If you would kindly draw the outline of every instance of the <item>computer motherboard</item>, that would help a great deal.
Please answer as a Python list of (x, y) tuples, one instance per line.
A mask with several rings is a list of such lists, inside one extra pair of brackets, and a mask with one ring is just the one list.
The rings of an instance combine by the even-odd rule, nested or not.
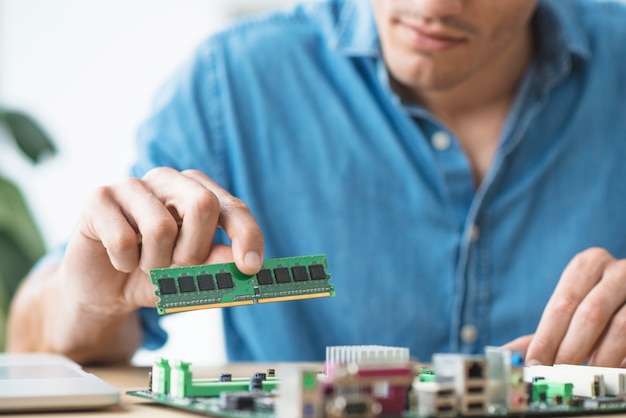
[(621, 369), (566, 365), (524, 367), (522, 355), (502, 348), (487, 347), (483, 356), (441, 353), (434, 355), (430, 364), (421, 364), (411, 359), (407, 348), (372, 346), (341, 346), (327, 348), (326, 362), (320, 369), (290, 364), (239, 378), (226, 374), (208, 379), (193, 378), (190, 362), (157, 359), (153, 365), (149, 388), (127, 393), (183, 410), (220, 418), (395, 418), (487, 416), (499, 417), (595, 415), (605, 413), (626, 413), (626, 369)]

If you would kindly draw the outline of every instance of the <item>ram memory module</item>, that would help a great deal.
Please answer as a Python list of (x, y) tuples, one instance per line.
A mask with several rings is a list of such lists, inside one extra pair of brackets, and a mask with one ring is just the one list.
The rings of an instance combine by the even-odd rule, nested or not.
[(327, 271), (327, 261), (324, 255), (306, 256), (266, 259), (259, 273), (251, 276), (241, 273), (234, 263), (228, 263), (175, 267), (150, 270), (151, 282), (156, 286), (155, 294), (158, 298), (156, 305), (159, 314), (178, 312), (192, 310), (304, 299), (335, 296), (334, 286), (329, 283), (331, 278)]

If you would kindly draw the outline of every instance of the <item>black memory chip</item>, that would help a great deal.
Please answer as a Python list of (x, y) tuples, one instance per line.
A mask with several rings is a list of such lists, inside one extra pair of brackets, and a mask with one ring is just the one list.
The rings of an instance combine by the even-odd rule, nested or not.
[(324, 270), (324, 266), (320, 264), (309, 265), (309, 269), (310, 275), (312, 280), (319, 280), (326, 279), (326, 275)]
[(194, 292), (196, 291), (196, 287), (192, 276), (182, 276), (178, 278), (178, 282), (180, 291), (184, 293), (190, 292)]
[(309, 280), (309, 276), (306, 267), (302, 266), (293, 266), (291, 269), (293, 277), (295, 282), (307, 281)]
[(257, 281), (259, 285), (266, 285), (273, 284), (273, 280), (272, 278), (271, 271), (268, 269), (263, 269), (257, 273)]
[(158, 280), (160, 294), (163, 295), (169, 294), (173, 294), (177, 293), (176, 283), (175, 282), (174, 278), (163, 278)]
[(274, 269), (274, 274), (276, 279), (276, 283), (288, 283), (292, 280), (291, 279), (288, 268), (280, 267)]
[(224, 289), (233, 288), (234, 286), (231, 273), (225, 272), (227, 273), (217, 273), (216, 275), (217, 283), (217, 287), (220, 289)]
[(214, 290), (215, 289), (215, 285), (213, 280), (213, 276), (210, 274), (199, 274), (197, 277), (198, 286), (200, 291)]

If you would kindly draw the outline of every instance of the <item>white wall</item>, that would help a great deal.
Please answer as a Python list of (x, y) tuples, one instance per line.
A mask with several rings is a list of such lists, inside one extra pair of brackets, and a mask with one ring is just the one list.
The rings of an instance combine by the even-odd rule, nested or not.
[[(138, 125), (147, 114), (153, 96), (158, 87), (189, 54), (199, 41), (228, 21), (231, 14), (276, 5), (286, 0), (0, 0), (0, 106), (25, 110), (36, 118), (54, 138), (60, 152), (57, 156), (36, 167), (32, 167), (0, 131), (0, 173), (14, 179), (22, 188), (49, 247), (55, 247), (64, 242), (76, 223), (85, 197), (97, 186), (116, 182), (125, 176), (133, 158), (134, 137)], [(163, 353), (198, 363), (219, 363), (225, 359), (219, 310), (188, 313), (167, 317), (163, 323), (170, 331), (170, 340)], [(139, 362), (151, 362), (152, 354), (137, 356)]]

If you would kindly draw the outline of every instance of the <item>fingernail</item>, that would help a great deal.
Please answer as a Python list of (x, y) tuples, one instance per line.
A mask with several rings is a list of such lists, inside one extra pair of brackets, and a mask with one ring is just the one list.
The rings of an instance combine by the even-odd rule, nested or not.
[(262, 262), (260, 255), (256, 252), (254, 251), (250, 251), (245, 254), (244, 259), (244, 263), (249, 267), (252, 269), (257, 269), (261, 267), (262, 263)]
[(539, 361), (534, 359), (531, 359), (526, 361), (526, 366), (538, 366), (543, 364)]
[(622, 362), (620, 366), (620, 368), (626, 368), (626, 357)]

